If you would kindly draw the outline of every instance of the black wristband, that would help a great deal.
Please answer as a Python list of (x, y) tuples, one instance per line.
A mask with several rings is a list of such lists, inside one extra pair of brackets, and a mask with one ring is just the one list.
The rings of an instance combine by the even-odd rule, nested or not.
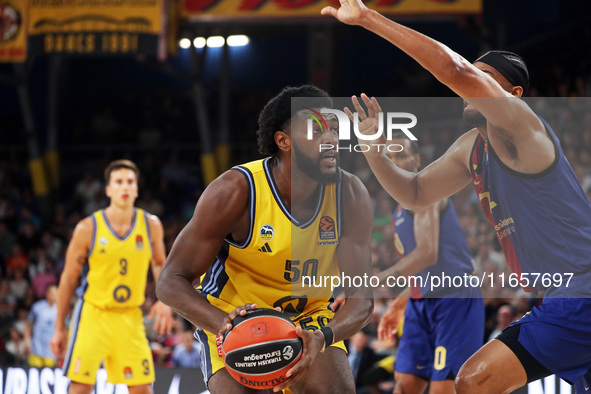
[(326, 326), (320, 329), (324, 336), (325, 342), (325, 348), (326, 348), (332, 345), (334, 341), (334, 334), (333, 330), (330, 327)]

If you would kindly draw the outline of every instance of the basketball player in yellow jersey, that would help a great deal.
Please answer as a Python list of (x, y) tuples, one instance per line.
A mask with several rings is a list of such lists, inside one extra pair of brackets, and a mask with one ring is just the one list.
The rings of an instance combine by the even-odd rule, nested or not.
[[(117, 160), (109, 164), (105, 171), (106, 193), (110, 200), (109, 206), (80, 221), (76, 227), (66, 253), (65, 267), (60, 280), (57, 302), (57, 316), (54, 333), (50, 343), (52, 351), (60, 358), (64, 357), (63, 372), (72, 382), (69, 388), (69, 394), (90, 394), (94, 387), (97, 371), (103, 361), (107, 371), (109, 383), (126, 384), (131, 394), (151, 394), (154, 370), (151, 352), (146, 336), (140, 307), (143, 303), (148, 270), (151, 265), (154, 278), (158, 278), (165, 260), (165, 250), (162, 224), (157, 217), (133, 206), (138, 194), (139, 171), (133, 162), (126, 160)], [(170, 308), (157, 301), (149, 314), (156, 315), (155, 329), (163, 333), (170, 331), (172, 324), (172, 314)], [(66, 348), (67, 335), (64, 321), (80, 277), (80, 284), (76, 292), (78, 299), (70, 321), (69, 343)]]
[[(362, 276), (370, 270), (370, 237), (373, 215), (369, 194), (359, 179), (338, 167), (338, 151), (319, 151), (320, 144), (337, 144), (336, 119), (314, 125), (311, 139), (307, 139), (307, 120), (312, 109), (331, 106), (332, 101), (325, 92), (309, 84), (295, 88), (286, 88), (267, 104), (260, 115), (258, 136), (260, 153), (269, 158), (236, 167), (223, 174), (209, 185), (198, 202), (193, 217), (177, 238), (157, 284), (157, 296), (198, 327), (197, 336), (203, 345), (202, 369), (209, 389), (213, 394), (260, 392), (241, 385), (228, 374), (216, 349), (216, 335), (223, 335), (238, 314), (245, 314), (246, 309), (278, 307), (291, 316), (304, 347), (302, 358), (286, 375), (288, 379), (272, 389), (276, 391), (289, 387), (293, 393), (355, 393), (355, 387), (352, 373), (341, 341), (355, 333), (367, 323), (373, 309), (372, 291), (362, 288), (345, 288), (347, 304), (335, 314), (329, 308), (330, 292), (316, 291), (293, 297), (302, 291), (302, 276), (338, 275), (338, 271), (350, 276)], [(291, 107), (293, 97), (311, 98), (312, 105)], [(201, 285), (197, 293), (192, 283), (201, 278)]]

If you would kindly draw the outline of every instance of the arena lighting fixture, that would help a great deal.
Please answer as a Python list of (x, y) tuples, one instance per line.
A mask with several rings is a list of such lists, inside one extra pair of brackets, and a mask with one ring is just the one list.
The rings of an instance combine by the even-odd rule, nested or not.
[(191, 40), (187, 38), (183, 38), (179, 40), (179, 46), (183, 49), (188, 49), (191, 45)]
[(193, 40), (193, 44), (195, 48), (203, 48), (206, 44), (207, 40), (203, 37), (197, 37)]
[(224, 37), (220, 36), (212, 36), (208, 38), (207, 37), (206, 43), (209, 48), (214, 48), (221, 47), (224, 45), (225, 41)]
[(245, 46), (249, 44), (249, 37), (245, 35), (232, 35), (227, 38), (227, 44), (232, 47)]

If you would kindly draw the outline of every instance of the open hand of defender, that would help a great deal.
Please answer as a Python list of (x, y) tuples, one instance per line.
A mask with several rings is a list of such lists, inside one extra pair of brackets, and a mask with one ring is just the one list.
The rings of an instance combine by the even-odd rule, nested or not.
[(368, 9), (361, 0), (340, 0), (341, 5), (338, 10), (333, 7), (329, 6), (325, 7), (321, 10), (321, 15), (330, 15), (336, 18), (340, 21), (347, 24), (354, 25), (359, 24), (360, 21), (365, 13)]
[(304, 377), (310, 366), (324, 346), (325, 342), (324, 336), (319, 330), (315, 331), (308, 331), (301, 328), (301, 326), (297, 326), (295, 330), (297, 335), (302, 339), (303, 345), (303, 352), (301, 358), (286, 374), (287, 379), (279, 385), (274, 387), (272, 391), (277, 392), (294, 385), (303, 377)]
[[(361, 98), (367, 107), (367, 114), (356, 96), (352, 96), (352, 103), (358, 115), (358, 129), (361, 134), (372, 136), (377, 133), (379, 126), (379, 117), (382, 110), (375, 97), (369, 98), (365, 93), (361, 93)], [(380, 137), (370, 142), (374, 145), (385, 144), (388, 143), (383, 132)], [(344, 111), (352, 122), (355, 123), (355, 117), (351, 110), (345, 106)], [(383, 151), (383, 148), (379, 150), (375, 147), (363, 153), (375, 153)]]
[(407, 296), (400, 298), (396, 298), (386, 311), (380, 320), (378, 327), (378, 340), (386, 339), (393, 340), (398, 328), (404, 317), (405, 310), (408, 300)]

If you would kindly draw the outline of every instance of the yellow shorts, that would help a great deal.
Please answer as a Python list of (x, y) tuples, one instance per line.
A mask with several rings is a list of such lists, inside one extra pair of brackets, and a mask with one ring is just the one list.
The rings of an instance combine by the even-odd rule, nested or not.
[(28, 357), (28, 363), (30, 367), (40, 368), (47, 367), (51, 368), (55, 367), (57, 363), (55, 358), (47, 357), (42, 357), (32, 354), (31, 353)]
[[(221, 369), (225, 367), (223, 359), (218, 353), (216, 342), (216, 335), (202, 329), (198, 329), (194, 335), (201, 343), (201, 368), (206, 385), (211, 376)], [(303, 328), (309, 331), (314, 331), (327, 324), (335, 314), (331, 310), (327, 309), (308, 315), (302, 315), (292, 320), (294, 324), (299, 325)], [(339, 341), (330, 346), (342, 349), (347, 352), (345, 345), (343, 341)]]
[(143, 322), (143, 317), (140, 308), (112, 309), (101, 309), (80, 299), (76, 304), (71, 320), (69, 345), (63, 367), (64, 374), (73, 381), (91, 385), (95, 383), (97, 371), (103, 361), (108, 376), (107, 381), (114, 384), (125, 384), (129, 386), (148, 384), (154, 382), (155, 378), (153, 361)]

